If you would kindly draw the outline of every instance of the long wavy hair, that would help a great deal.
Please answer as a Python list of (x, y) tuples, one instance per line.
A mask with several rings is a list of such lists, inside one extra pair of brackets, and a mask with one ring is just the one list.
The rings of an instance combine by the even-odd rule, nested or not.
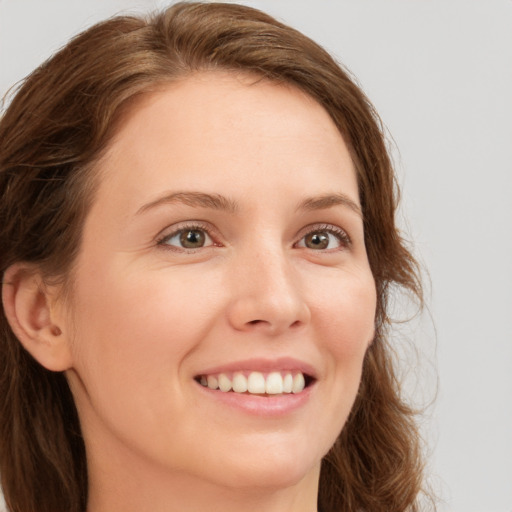
[[(110, 19), (84, 31), (29, 76), (20, 87), (0, 121), (0, 273), (17, 261), (34, 263), (47, 278), (66, 280), (80, 247), (81, 229), (95, 190), (94, 165), (109, 144), (121, 116), (140, 96), (198, 71), (219, 70), (244, 71), (278, 83), (286, 83), (300, 89), (325, 108), (342, 134), (355, 164), (364, 219), (365, 241), (378, 295), (375, 338), (366, 355), (359, 392), (350, 415), (340, 435), (322, 463), (318, 504), (322, 512), (395, 512), (419, 510), (418, 498), (422, 485), (422, 455), (413, 411), (403, 400), (393, 364), (388, 313), (389, 292), (397, 287), (408, 291), (422, 304), (422, 291), (416, 263), (394, 224), (398, 192), (381, 122), (367, 98), (342, 67), (327, 52), (304, 35), (257, 10), (233, 4), (209, 3), (180, 3), (149, 17), (123, 16)], [(0, 312), (0, 475), (7, 508), (13, 512), (85, 512), (87, 500), (87, 475), (86, 452), (74, 403), (64, 374), (44, 369), (25, 351), (12, 332), (2, 308)]]

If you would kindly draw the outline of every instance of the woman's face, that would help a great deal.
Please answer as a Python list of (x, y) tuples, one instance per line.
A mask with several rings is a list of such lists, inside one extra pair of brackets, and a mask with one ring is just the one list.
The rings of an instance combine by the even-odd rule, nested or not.
[(283, 486), (318, 477), (319, 464), (344, 425), (358, 390), (364, 354), (373, 337), (376, 294), (365, 248), (356, 176), (346, 145), (327, 113), (309, 97), (289, 87), (225, 73), (205, 73), (191, 77), (144, 98), (124, 121), (100, 166), (100, 186), (85, 224), (69, 310), (64, 312), (64, 335), (69, 337), (74, 365), (66, 374), (76, 400), (86, 443), (91, 475), (122, 470), (136, 462), (166, 474), (226, 486)]

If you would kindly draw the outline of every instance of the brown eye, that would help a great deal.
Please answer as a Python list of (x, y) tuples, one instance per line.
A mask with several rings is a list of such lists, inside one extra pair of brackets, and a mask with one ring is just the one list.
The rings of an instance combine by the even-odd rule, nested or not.
[(350, 240), (345, 231), (340, 228), (334, 226), (326, 228), (318, 229), (309, 232), (300, 239), (296, 246), (314, 250), (328, 250), (341, 248), (350, 245)]
[(162, 245), (166, 245), (178, 248), (179, 249), (198, 249), (213, 245), (213, 242), (207, 231), (201, 228), (183, 228), (166, 237), (158, 243)]
[(322, 232), (314, 232), (310, 233), (304, 237), (304, 245), (311, 249), (326, 249), (329, 244), (329, 234)]
[(203, 247), (205, 243), (206, 237), (204, 232), (200, 230), (186, 230), (181, 232), (180, 237), (180, 242), (182, 247), (191, 249)]

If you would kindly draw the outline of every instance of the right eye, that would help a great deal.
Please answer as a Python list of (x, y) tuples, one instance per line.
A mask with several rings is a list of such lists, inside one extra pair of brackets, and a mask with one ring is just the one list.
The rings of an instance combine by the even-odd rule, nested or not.
[(166, 245), (182, 249), (198, 249), (214, 245), (214, 243), (207, 231), (202, 228), (193, 226), (191, 227), (184, 227), (166, 236), (158, 241), (159, 245)]

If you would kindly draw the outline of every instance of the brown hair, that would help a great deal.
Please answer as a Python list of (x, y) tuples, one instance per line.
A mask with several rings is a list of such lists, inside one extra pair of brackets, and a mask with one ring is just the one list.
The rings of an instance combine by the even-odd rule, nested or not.
[[(397, 191), (380, 121), (368, 100), (345, 72), (322, 48), (297, 31), (252, 8), (231, 4), (180, 3), (147, 19), (129, 16), (114, 18), (96, 25), (78, 36), (27, 78), (0, 120), (0, 272), (18, 261), (35, 263), (48, 278), (68, 275), (80, 245), (81, 228), (94, 192), (93, 166), (106, 148), (121, 113), (137, 96), (196, 71), (214, 69), (249, 71), (270, 80), (292, 84), (316, 100), (332, 117), (348, 146), (357, 169), (365, 227), (365, 241), (378, 295), (375, 338), (365, 357), (361, 387), (348, 420), (336, 442), (323, 461), (320, 480), (319, 507), (323, 512), (346, 511), (396, 512), (417, 510), (422, 480), (422, 459), (412, 411), (402, 400), (389, 349), (387, 305), (391, 287), (399, 286), (421, 299), (421, 288), (416, 264), (395, 228)], [(87, 466), (78, 416), (64, 375), (44, 369), (30, 357), (12, 333), (3, 310), (0, 314), (0, 471), (7, 507), (14, 512), (84, 512), (87, 500)]]

